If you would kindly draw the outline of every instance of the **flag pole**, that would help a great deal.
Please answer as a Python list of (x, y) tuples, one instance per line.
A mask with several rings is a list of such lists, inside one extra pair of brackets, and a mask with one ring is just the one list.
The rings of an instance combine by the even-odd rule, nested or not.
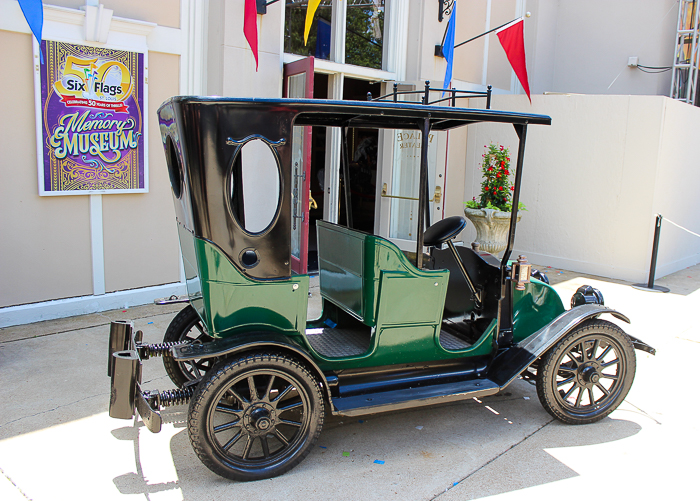
[[(503, 24), (497, 27), (487, 31), (481, 34), (471, 38), (454, 46), (455, 49), (470, 42), (475, 40), (500, 29), (520, 20), (523, 17), (520, 17), (513, 20)], [(438, 56), (444, 57), (443, 50), (445, 39), (447, 32), (447, 28), (446, 28), (442, 43), (435, 46), (435, 55)]]

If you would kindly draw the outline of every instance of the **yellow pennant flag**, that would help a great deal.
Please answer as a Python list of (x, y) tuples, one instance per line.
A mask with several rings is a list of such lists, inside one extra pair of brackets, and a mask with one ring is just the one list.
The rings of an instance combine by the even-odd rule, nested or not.
[(305, 23), (304, 36), (304, 40), (306, 46), (309, 34), (314, 15), (321, 1), (322, 0), (309, 0), (307, 7)]

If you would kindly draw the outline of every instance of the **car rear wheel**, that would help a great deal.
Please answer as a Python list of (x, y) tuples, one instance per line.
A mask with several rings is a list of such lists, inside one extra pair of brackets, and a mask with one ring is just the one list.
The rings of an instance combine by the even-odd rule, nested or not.
[(190, 403), (188, 421), (188, 431), (191, 443), (200, 460), (212, 471), (225, 478), (244, 481), (270, 478), (284, 473), (302, 461), (311, 450), (321, 431), (324, 418), (324, 403), (319, 384), (306, 368), (293, 359), (283, 355), (273, 354), (250, 354), (239, 359), (224, 361), (215, 366), (199, 385)]
[(615, 324), (601, 320), (591, 320), (583, 323), (550, 349), (540, 361), (537, 372), (536, 385), (538, 396), (545, 409), (554, 417), (568, 424), (587, 424), (601, 420), (615, 410), (627, 395), (634, 379), (636, 367), (636, 359), (633, 346), (626, 334)]
[[(188, 305), (175, 316), (165, 332), (163, 343), (180, 343), (184, 342), (201, 343), (211, 342), (212, 338), (208, 335), (198, 314), (192, 305)], [(162, 357), (165, 369), (172, 382), (179, 387), (190, 381), (199, 379), (210, 369), (214, 362), (212, 359), (197, 359), (189, 361), (177, 361), (170, 357)]]

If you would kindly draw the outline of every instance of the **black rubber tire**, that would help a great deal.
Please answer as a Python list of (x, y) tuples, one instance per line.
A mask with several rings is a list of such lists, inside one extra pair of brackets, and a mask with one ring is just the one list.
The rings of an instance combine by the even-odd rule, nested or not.
[(551, 348), (540, 361), (537, 372), (536, 385), (538, 397), (546, 411), (560, 421), (570, 424), (587, 424), (600, 421), (616, 409), (625, 398), (633, 382), (636, 369), (636, 357), (632, 343), (623, 330), (611, 322), (596, 319), (585, 321)]
[[(169, 325), (164, 335), (163, 343), (178, 343), (184, 341), (188, 341), (205, 343), (213, 340), (207, 333), (196, 310), (190, 304), (176, 315)], [(176, 386), (181, 387), (189, 381), (200, 379), (216, 361), (211, 359), (178, 362), (170, 357), (163, 357), (163, 363), (166, 371), (171, 380)]]
[(249, 481), (270, 478), (283, 474), (298, 464), (308, 455), (321, 432), (324, 419), (324, 402), (319, 384), (305, 367), (292, 358), (278, 354), (253, 353), (236, 359), (223, 361), (216, 365), (200, 383), (189, 404), (188, 433), (193, 449), (204, 465), (216, 474), (232, 480)]

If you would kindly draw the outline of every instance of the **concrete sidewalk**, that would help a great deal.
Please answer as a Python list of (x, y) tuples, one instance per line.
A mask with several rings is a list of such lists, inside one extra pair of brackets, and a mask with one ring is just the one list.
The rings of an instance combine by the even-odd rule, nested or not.
[[(700, 331), (694, 317), (700, 306), (700, 265), (656, 281), (671, 288), (671, 294), (642, 292), (626, 284), (539, 266), (546, 272), (566, 303), (578, 286), (588, 283), (602, 290), (607, 305), (629, 316), (633, 323), (624, 329), (658, 349), (656, 357), (637, 351), (637, 377), (628, 398), (614, 414), (593, 426), (568, 426), (553, 420), (539, 404), (534, 386), (517, 380), (505, 392), (489, 398), (354, 419), (328, 417), (317, 446), (301, 464), (280, 478), (250, 483), (236, 483), (219, 478), (200, 463), (191, 448), (184, 423), (186, 406), (164, 412), (166, 422), (160, 434), (150, 434), (141, 423), (108, 418), (109, 380), (106, 375), (108, 325), (111, 320), (129, 318), (144, 332), (146, 341), (159, 342), (170, 320), (183, 305), (165, 307), (147, 306), (0, 329), (0, 500), (78, 500), (141, 499), (154, 500), (295, 499), (314, 500), (341, 499), (462, 500), (492, 496), (496, 499), (568, 499), (697, 499), (697, 451), (700, 446), (697, 419), (700, 407), (693, 391), (696, 362), (700, 357)], [(143, 378), (147, 389), (172, 387), (159, 360), (145, 364)]]

